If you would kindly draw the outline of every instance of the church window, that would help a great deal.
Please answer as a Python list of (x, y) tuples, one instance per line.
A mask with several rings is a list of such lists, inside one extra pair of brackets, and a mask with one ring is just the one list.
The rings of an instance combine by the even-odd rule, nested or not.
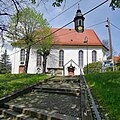
[(94, 49), (92, 52), (92, 62), (96, 62), (97, 58), (97, 53)]
[(78, 63), (81, 68), (83, 67), (83, 51), (81, 49), (79, 52), (78, 58), (78, 62), (80, 63)]
[(59, 67), (62, 67), (64, 64), (64, 52), (65, 51), (61, 50), (59, 52)]
[(42, 60), (40, 53), (39, 54), (37, 50), (37, 64), (35, 65), (40, 66), (41, 66)]
[(25, 61), (25, 49), (21, 49), (20, 54), (20, 61), (23, 62)]

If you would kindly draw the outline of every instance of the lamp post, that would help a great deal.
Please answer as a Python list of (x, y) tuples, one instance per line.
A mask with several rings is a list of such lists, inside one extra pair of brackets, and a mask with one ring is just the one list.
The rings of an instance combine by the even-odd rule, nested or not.
[(76, 11), (76, 15), (74, 19), (75, 26), (75, 30), (79, 33), (83, 33), (84, 31), (84, 19), (85, 19), (82, 14), (80, 9), (78, 7), (77, 13)]
[(84, 43), (86, 43), (86, 44), (87, 48), (86, 46), (87, 50), (87, 75), (88, 73), (88, 38), (87, 35), (84, 39)]

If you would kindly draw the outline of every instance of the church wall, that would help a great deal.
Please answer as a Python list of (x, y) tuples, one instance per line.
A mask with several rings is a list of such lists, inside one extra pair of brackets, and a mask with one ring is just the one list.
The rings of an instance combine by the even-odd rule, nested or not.
[(12, 72), (10, 73), (14, 74), (18, 74), (19, 73), (19, 69), (20, 59), (20, 48), (15, 48), (13, 49), (12, 60)]
[[(72, 60), (75, 62), (72, 62), (72, 63), (75, 68), (74, 74), (77, 75), (81, 74), (80, 73), (80, 70), (78, 64), (78, 54), (81, 49), (83, 52), (83, 66), (84, 68), (87, 64), (87, 50), (86, 46), (84, 47), (82, 46), (81, 48), (80, 46), (74, 47), (69, 47), (61, 46), (63, 47), (53, 48), (52, 48), (49, 57), (48, 55), (47, 64), (47, 69), (46, 69), (49, 73), (49, 68), (53, 69), (51, 70), (57, 69), (55, 70), (60, 69), (57, 71), (61, 71), (60, 75), (61, 74), (64, 75), (62, 74), (68, 75), (68, 67), (69, 67), (71, 62), (68, 61)], [(36, 49), (35, 51), (35, 49), (31, 49), (30, 54), (28, 69), (28, 73), (32, 74), (36, 74), (38, 72), (37, 69), (36, 63), (37, 59)], [(19, 66), (21, 65), (20, 63), (20, 49), (18, 48), (14, 48), (14, 53), (16, 50), (16, 54), (13, 55), (12, 62), (12, 73), (17, 74), (19, 73)], [(94, 49), (97, 53), (97, 61), (102, 61), (103, 59), (103, 55), (105, 60), (105, 57), (102, 49), (102, 47), (94, 47), (90, 46), (89, 48), (88, 46), (88, 63), (91, 63), (92, 61), (92, 52)], [(63, 67), (59, 67), (59, 50), (63, 50), (64, 52), (64, 65), (66, 64), (65, 68), (64, 69), (64, 73), (63, 71)], [(42, 67), (40, 67), (40, 69), (39, 73), (42, 73)], [(19, 52), (17, 52), (18, 50)]]

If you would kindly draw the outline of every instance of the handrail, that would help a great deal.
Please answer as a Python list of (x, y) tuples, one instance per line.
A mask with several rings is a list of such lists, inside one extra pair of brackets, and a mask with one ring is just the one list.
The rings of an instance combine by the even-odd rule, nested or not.
[(93, 110), (95, 113), (96, 119), (98, 120), (102, 120), (96, 106), (95, 102), (93, 98), (89, 87), (83, 74), (82, 73), (81, 68), (80, 71), (80, 76), (82, 76), (82, 78), (86, 86), (86, 89), (89, 95), (91, 103), (92, 103)]

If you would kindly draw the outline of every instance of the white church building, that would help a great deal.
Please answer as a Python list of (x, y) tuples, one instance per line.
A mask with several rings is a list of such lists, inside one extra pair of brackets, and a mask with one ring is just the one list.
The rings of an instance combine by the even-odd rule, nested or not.
[[(107, 59), (106, 54), (105, 54), (108, 49), (104, 46), (97, 35), (94, 30), (90, 29), (84, 29), (86, 30), (82, 33), (77, 33), (74, 29), (64, 28), (54, 34), (53, 44), (49, 55), (47, 59), (47, 63), (46, 70), (48, 73), (59, 75), (80, 75), (80, 68), (83, 72), (83, 69), (86, 65), (90, 63), (99, 61), (103, 61)], [(12, 74), (18, 74), (24, 72), (25, 64), (25, 49), (16, 48), (15, 47), (13, 51), (14, 53), (12, 59)], [(32, 74), (42, 73), (42, 58), (38, 53), (37, 55), (37, 50), (33, 48), (31, 48), (29, 61), (27, 73)], [(52, 31), (55, 31), (59, 28), (52, 28)]]

